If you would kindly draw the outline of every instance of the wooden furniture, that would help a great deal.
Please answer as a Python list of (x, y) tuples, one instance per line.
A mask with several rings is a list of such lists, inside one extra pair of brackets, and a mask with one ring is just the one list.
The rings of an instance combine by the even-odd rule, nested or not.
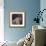
[(31, 46), (44, 46), (46, 41), (45, 42), (46, 37), (45, 39), (46, 35), (45, 37), (46, 31), (46, 29), (45, 29), (42, 27), (35, 25), (37, 26), (32, 26), (32, 33), (34, 36), (34, 41)]

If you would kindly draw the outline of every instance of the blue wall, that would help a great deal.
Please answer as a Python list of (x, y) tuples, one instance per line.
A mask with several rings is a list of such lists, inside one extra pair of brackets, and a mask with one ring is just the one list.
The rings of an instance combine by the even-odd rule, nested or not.
[[(42, 21), (44, 22), (40, 21), (40, 25), (44, 26), (45, 28), (46, 26), (46, 11), (45, 11), (42, 16), (44, 21)], [(46, 9), (46, 0), (41, 0), (40, 3), (40, 10)], [(46, 40), (46, 36), (45, 34), (45, 38)], [(46, 45), (46, 41), (45, 39), (45, 43)]]
[[(25, 36), (28, 32), (32, 30), (32, 25), (36, 24), (33, 22), (34, 17), (38, 16), (36, 14), (37, 10), (38, 12), (40, 8), (40, 0), (4, 0), (4, 34), (5, 38), (4, 36), (5, 40), (10, 41), (17, 41), (21, 38)], [(25, 27), (21, 28), (13, 28), (9, 27), (9, 15), (11, 11), (24, 11), (26, 16), (26, 23)]]
[[(45, 28), (46, 26), (46, 11), (44, 11), (42, 17), (43, 17), (43, 21), (44, 22), (40, 21), (40, 25), (44, 26)], [(40, 10), (43, 11), (41, 10), (46, 9), (46, 0), (41, 0), (40, 3)]]

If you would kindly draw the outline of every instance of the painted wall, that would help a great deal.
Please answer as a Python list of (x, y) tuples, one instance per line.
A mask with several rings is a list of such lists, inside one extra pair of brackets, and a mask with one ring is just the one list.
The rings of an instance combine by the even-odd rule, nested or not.
[[(44, 9), (46, 9), (46, 0), (40, 0), (40, 7), (41, 11)], [(41, 25), (46, 27), (46, 11), (44, 11), (42, 17), (43, 15), (43, 23), (41, 20), (40, 25)]]
[[(44, 20), (42, 21), (44, 22), (40, 21), (40, 25), (41, 25), (45, 27), (46, 27), (46, 12), (45, 10), (42, 16)], [(40, 0), (40, 10), (46, 9), (46, 0)], [(45, 44), (46, 42), (46, 33), (45, 35)]]
[[(36, 11), (37, 13), (40, 9), (40, 0), (4, 0), (4, 36), (5, 40), (10, 41), (17, 41), (21, 38), (25, 36), (28, 32), (32, 30), (32, 25), (36, 24), (34, 23), (36, 22), (33, 22), (34, 17), (38, 16), (36, 15)], [(26, 16), (26, 23), (25, 27), (21, 28), (13, 28), (9, 27), (9, 16), (11, 15), (9, 15), (12, 10), (13, 12), (16, 11), (24, 11)]]

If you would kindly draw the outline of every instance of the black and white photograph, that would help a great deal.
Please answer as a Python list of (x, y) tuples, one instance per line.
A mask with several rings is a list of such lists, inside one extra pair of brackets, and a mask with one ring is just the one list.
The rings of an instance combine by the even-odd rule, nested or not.
[(13, 27), (21, 27), (25, 25), (25, 16), (24, 12), (10, 12), (10, 26)]

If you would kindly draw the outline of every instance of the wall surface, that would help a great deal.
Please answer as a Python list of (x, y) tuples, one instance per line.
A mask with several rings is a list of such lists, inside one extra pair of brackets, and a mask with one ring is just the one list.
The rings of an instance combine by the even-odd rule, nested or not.
[[(45, 28), (46, 26), (46, 11), (44, 11), (42, 17), (43, 17), (43, 21), (44, 22), (40, 21), (40, 25), (44, 26)], [(46, 0), (40, 0), (40, 10), (43, 11), (41, 10), (46, 9)], [(46, 42), (46, 33), (45, 35), (45, 44)]]
[[(44, 10), (42, 17), (43, 17), (43, 21), (44, 22), (40, 21), (40, 25), (45, 26), (46, 28), (46, 10)], [(44, 9), (46, 9), (46, 0), (40, 0), (40, 7), (41, 11)]]
[[(21, 38), (25, 36), (28, 32), (32, 30), (32, 24), (36, 24), (33, 22), (34, 17), (38, 16), (36, 15), (36, 11), (37, 13), (40, 9), (40, 0), (4, 0), (4, 36), (5, 40), (10, 41), (15, 41), (15, 42), (19, 40)], [(26, 23), (25, 27), (21, 28), (13, 28), (9, 27), (9, 16), (11, 15), (9, 15), (12, 10), (12, 12), (16, 11), (14, 12), (19, 11), (24, 11), (26, 16)]]

